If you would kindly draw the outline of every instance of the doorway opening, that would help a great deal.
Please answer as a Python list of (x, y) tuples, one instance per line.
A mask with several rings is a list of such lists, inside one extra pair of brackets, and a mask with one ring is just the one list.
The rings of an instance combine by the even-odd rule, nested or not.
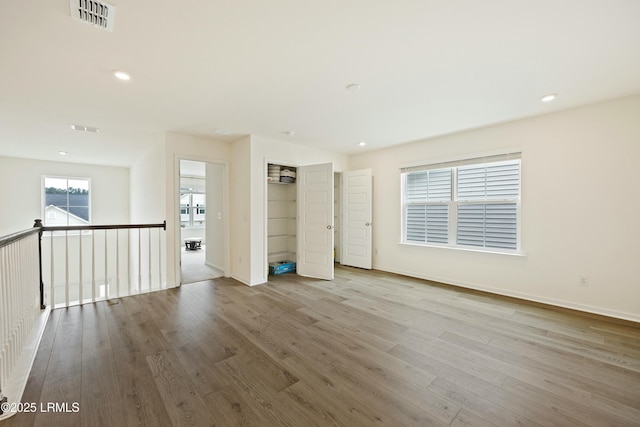
[(179, 203), (181, 255), (181, 283), (184, 284), (208, 280), (224, 276), (225, 260), (225, 228), (223, 216), (224, 209), (223, 186), (224, 165), (199, 161), (180, 159), (180, 190)]

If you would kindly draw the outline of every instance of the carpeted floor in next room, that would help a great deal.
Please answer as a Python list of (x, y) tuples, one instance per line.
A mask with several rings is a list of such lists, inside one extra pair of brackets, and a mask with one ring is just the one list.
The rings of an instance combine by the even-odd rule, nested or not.
[(201, 249), (193, 251), (194, 250), (187, 250), (183, 247), (181, 251), (182, 267), (182, 283), (184, 284), (197, 282), (211, 279), (221, 277), (223, 276), (223, 272), (215, 268), (209, 266), (205, 264), (205, 256), (207, 248), (204, 244)]

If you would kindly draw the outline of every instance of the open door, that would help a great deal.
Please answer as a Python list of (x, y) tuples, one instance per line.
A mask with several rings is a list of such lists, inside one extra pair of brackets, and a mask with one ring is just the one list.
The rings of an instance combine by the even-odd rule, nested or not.
[(333, 164), (322, 164), (299, 167), (297, 171), (297, 204), (298, 208), (297, 249), (297, 273), (303, 276), (331, 280), (334, 276), (334, 263), (333, 259), (334, 235), (333, 168)]
[(372, 269), (372, 172), (370, 168), (364, 170), (350, 171), (342, 173), (342, 201), (343, 223), (342, 248), (340, 262), (345, 265), (368, 269)]

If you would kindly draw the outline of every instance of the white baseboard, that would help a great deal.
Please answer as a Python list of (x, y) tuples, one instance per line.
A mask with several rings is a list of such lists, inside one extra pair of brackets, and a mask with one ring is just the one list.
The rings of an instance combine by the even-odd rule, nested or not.
[(640, 323), (640, 315), (638, 314), (624, 312), (566, 301), (519, 292), (507, 291), (473, 283), (462, 282), (441, 277), (437, 277), (426, 275), (422, 273), (398, 269), (375, 265), (374, 269), (407, 276), (475, 290), (482, 291), (494, 294), (526, 300), (579, 311)]
[(211, 268), (217, 269), (218, 270), (222, 272), (224, 271), (224, 268), (219, 266), (205, 261), (205, 265)]
[(254, 286), (259, 285), (265, 283), (265, 281), (261, 280), (250, 281), (250, 280), (243, 278), (239, 276), (235, 275), (232, 274), (230, 277), (248, 286)]

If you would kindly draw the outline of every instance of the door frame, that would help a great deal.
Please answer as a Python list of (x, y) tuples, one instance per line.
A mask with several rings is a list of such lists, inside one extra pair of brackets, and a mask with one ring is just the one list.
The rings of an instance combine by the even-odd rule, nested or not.
[(207, 157), (176, 153), (174, 157), (174, 196), (172, 202), (172, 207), (174, 223), (174, 257), (173, 261), (175, 276), (174, 280), (177, 286), (182, 286), (181, 253), (182, 246), (180, 220), (180, 160), (187, 160), (222, 165), (223, 169), (223, 175), (222, 190), (223, 194), (224, 240), (223, 248), (225, 261), (224, 262), (224, 277), (230, 277), (231, 266), (230, 253), (229, 200), (229, 162), (225, 160), (215, 159)]
[[(370, 252), (369, 256), (370, 260), (370, 265), (369, 270), (373, 269), (373, 171), (370, 167), (365, 169), (347, 170), (349, 171), (340, 172), (341, 179), (340, 210), (341, 219), (340, 230), (340, 250), (341, 252), (340, 265), (350, 265), (343, 262), (343, 257), (346, 252), (346, 239), (345, 235), (347, 220), (346, 216), (347, 216), (346, 208), (347, 204), (346, 200), (347, 194), (346, 187), (347, 183), (345, 176), (348, 172), (369, 171), (369, 204), (370, 208), (368, 221), (369, 225), (369, 236)], [(363, 267), (355, 267), (359, 269)]]

